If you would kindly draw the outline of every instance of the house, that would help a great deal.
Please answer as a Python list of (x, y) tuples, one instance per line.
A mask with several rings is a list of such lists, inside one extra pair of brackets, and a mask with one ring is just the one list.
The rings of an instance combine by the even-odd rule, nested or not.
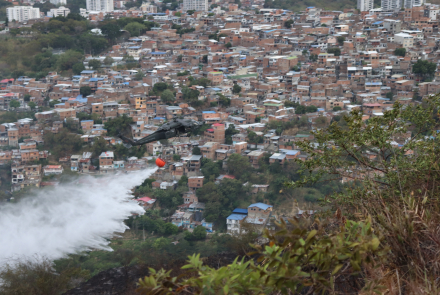
[(102, 152), (100, 156), (99, 157), (99, 165), (100, 171), (104, 172), (105, 174), (108, 170), (112, 170), (113, 169), (113, 165), (114, 153), (110, 151), (106, 151), (108, 152)]
[(203, 187), (204, 176), (193, 176), (188, 178), (188, 185), (189, 189), (194, 190), (198, 189), (199, 188)]
[(137, 198), (136, 200), (143, 208), (147, 210), (147, 209), (151, 209), (156, 201), (156, 199), (154, 199), (147, 197)]
[(63, 172), (63, 167), (60, 165), (48, 165), (43, 167), (43, 171), (44, 175), (62, 174)]

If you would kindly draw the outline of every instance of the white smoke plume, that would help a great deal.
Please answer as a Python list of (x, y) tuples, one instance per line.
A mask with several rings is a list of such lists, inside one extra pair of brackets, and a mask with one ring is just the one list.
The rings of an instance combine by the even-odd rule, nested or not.
[(130, 201), (130, 189), (140, 184), (157, 169), (148, 169), (136, 172), (95, 178), (88, 176), (68, 184), (63, 184), (48, 190), (37, 191), (34, 196), (29, 196), (17, 203), (9, 203), (5, 205), (0, 205), (0, 266), (22, 258), (37, 257), (44, 257), (52, 260), (64, 257), (68, 254), (84, 250), (97, 249), (110, 250), (107, 239), (113, 237), (115, 233), (121, 233), (125, 231), (126, 227), (123, 221), (133, 213), (144, 213), (143, 209), (134, 201)]

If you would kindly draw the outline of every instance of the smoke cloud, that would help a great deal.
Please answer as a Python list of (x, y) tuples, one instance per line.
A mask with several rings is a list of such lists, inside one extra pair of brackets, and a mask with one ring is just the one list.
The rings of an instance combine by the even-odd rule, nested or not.
[(24, 258), (35, 257), (44, 257), (52, 260), (64, 257), (68, 254), (80, 251), (95, 249), (110, 250), (107, 239), (125, 231), (127, 227), (122, 221), (134, 213), (144, 213), (143, 209), (135, 201), (131, 201), (130, 189), (141, 184), (144, 179), (149, 177), (156, 169), (148, 169), (132, 173), (100, 177), (82, 177), (77, 181), (67, 184), (62, 184), (51, 189), (38, 191), (32, 196), (27, 197), (17, 203), (10, 203), (0, 206), (0, 265)]

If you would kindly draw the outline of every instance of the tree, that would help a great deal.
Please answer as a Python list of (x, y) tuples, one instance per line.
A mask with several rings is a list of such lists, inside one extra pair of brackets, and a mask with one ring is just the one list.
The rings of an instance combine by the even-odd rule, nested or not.
[(81, 74), (81, 72), (85, 70), (85, 67), (83, 63), (81, 62), (77, 63), (72, 66), (72, 69), (73, 73), (77, 75)]
[(93, 155), (94, 157), (98, 157), (100, 154), (109, 150), (109, 147), (107, 146), (107, 142), (103, 137), (99, 137), (93, 142), (92, 149)]
[(117, 22), (107, 22), (107, 23), (101, 26), (100, 28), (103, 34), (113, 43), (121, 34), (121, 30)]
[(114, 63), (114, 59), (112, 57), (108, 56), (104, 59), (104, 65), (110, 66)]
[(176, 61), (180, 63), (181, 61), (182, 63), (182, 58), (183, 56), (182, 55), (178, 55)]
[(387, 93), (386, 94), (386, 98), (391, 99), (389, 100), (393, 100), (393, 95), (394, 97), (393, 92), (389, 92)]
[(80, 94), (84, 97), (88, 96), (88, 95), (92, 94), (92, 90), (90, 86), (83, 86), (81, 87), (80, 88)]
[(413, 73), (414, 73), (420, 76), (433, 76), (435, 72), (437, 67), (435, 63), (430, 62), (426, 60), (423, 60), (419, 59), (413, 66)]
[(341, 52), (342, 51), (338, 48), (329, 48), (327, 51), (328, 53), (333, 54), (336, 56), (340, 56)]
[(395, 55), (404, 57), (406, 54), (406, 48), (396, 48), (394, 52)]
[(206, 228), (202, 226), (199, 225), (194, 229), (193, 234), (195, 240), (204, 240), (206, 237)]
[(242, 91), (242, 87), (237, 84), (234, 84), (232, 91), (234, 94), (237, 94), (241, 92)]
[(179, 228), (175, 225), (171, 223), (166, 223), (164, 226), (164, 234), (167, 235), (174, 235), (178, 233)]
[(176, 17), (180, 17), (181, 16), (181, 12), (176, 12), (175, 15)]
[(133, 123), (133, 119), (125, 114), (123, 116), (117, 117), (113, 119), (108, 120), (104, 125), (105, 129), (107, 130), (107, 134), (110, 136), (116, 136), (120, 133), (124, 133), (124, 131), (126, 131), (130, 129), (130, 125)]
[(293, 27), (292, 26), (294, 22), (291, 18), (290, 20), (288, 20), (284, 22), (284, 26), (289, 29)]
[(100, 68), (101, 67), (101, 63), (100, 61), (96, 59), (93, 59), (88, 62), (88, 66), (93, 68), (93, 70), (96, 70)]
[(252, 171), (252, 167), (250, 163), (248, 158), (239, 154), (233, 154), (228, 158), (227, 163), (227, 165), (228, 169), (235, 177), (240, 178), (247, 172), (248, 172)]
[(197, 146), (195, 146), (192, 150), (192, 154), (195, 155), (201, 155), (201, 151), (199, 147)]
[(225, 47), (229, 49), (230, 48), (232, 47), (232, 44), (229, 42), (225, 44)]
[[(255, 250), (254, 254), (259, 258), (257, 262), (251, 259), (247, 261), (237, 258), (229, 265), (216, 269), (205, 265), (200, 258), (200, 254), (193, 254), (182, 269), (187, 270), (194, 275), (180, 280), (175, 277), (171, 277), (171, 271), (160, 270), (151, 272), (150, 276), (140, 280), (137, 292), (141, 294), (165, 294), (169, 293), (176, 294), (258, 294), (299, 294), (305, 291), (311, 294), (342, 293), (359, 293), (363, 286), (359, 286), (356, 277), (361, 268), (368, 268), (373, 267), (373, 257), (383, 257), (385, 252), (380, 249), (380, 240), (373, 231), (369, 222), (355, 222), (349, 221), (347, 225), (342, 225), (330, 234), (321, 226), (311, 231), (301, 224), (295, 223), (295, 230), (290, 229), (283, 223), (279, 232), (271, 235), (266, 231), (265, 236), (269, 241), (269, 245), (261, 246), (252, 246)], [(369, 290), (379, 291), (375, 284), (371, 284)], [(343, 288), (347, 285), (356, 285), (357, 287)]]
[(24, 95), (24, 100), (25, 102), (29, 102), (31, 97), (31, 95), (27, 94)]
[(166, 90), (162, 92), (161, 96), (161, 100), (165, 103), (169, 103), (174, 101), (175, 100), (174, 93), (168, 89), (166, 89)]
[(317, 112), (317, 107), (313, 105), (308, 106), (306, 108), (306, 112), (308, 113), (312, 113)]
[(131, 22), (124, 27), (124, 31), (125, 30), (129, 32), (131, 36), (138, 36), (146, 30), (146, 26), (140, 23), (136, 22)]
[(88, 278), (90, 273), (79, 268), (73, 267), (68, 267), (61, 271), (54, 271), (54, 263), (46, 258), (38, 259), (22, 258), (13, 265), (5, 264), (0, 271), (0, 279), (2, 283), (0, 286), (0, 293), (5, 295), (10, 294), (61, 294), (76, 286), (76, 282), (80, 282)]
[(6, 17), (5, 20), (5, 27), (8, 27), (9, 21), (8, 17)]
[(175, 162), (180, 161), (181, 158), (180, 155), (176, 154), (173, 154), (173, 161), (177, 161)]
[(321, 27), (327, 27), (327, 24), (323, 23), (322, 25), (321, 23)]
[(338, 36), (337, 39), (338, 44), (341, 46), (344, 44), (345, 40), (346, 40), (344, 36)]
[(139, 81), (143, 80), (144, 75), (145, 76), (143, 72), (140, 70), (140, 72), (139, 70), (137, 74), (136, 72), (135, 78), (138, 82)]
[(36, 103), (32, 102), (28, 102), (28, 106), (32, 109), (30, 110), (34, 110), (36, 107), (37, 106)]
[(57, 62), (58, 68), (61, 70), (67, 70), (71, 69), (74, 65), (80, 62), (82, 62), (83, 56), (81, 53), (74, 50), (69, 50), (64, 53), (60, 55), (59, 56)]
[(11, 100), (9, 106), (12, 108), (16, 108), (20, 107), (21, 104), (20, 103), (18, 100)]
[(339, 106), (335, 106), (335, 108), (334, 106), (332, 110), (335, 112), (342, 110), (343, 109)]

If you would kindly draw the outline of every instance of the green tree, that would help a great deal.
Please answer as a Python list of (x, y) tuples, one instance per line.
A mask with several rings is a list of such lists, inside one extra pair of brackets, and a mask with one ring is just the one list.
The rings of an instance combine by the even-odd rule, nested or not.
[(32, 109), (30, 110), (34, 110), (36, 107), (37, 106), (36, 103), (32, 102), (28, 102), (28, 106)]
[(57, 100), (53, 100), (49, 102), (49, 106), (52, 108), (57, 104), (58, 104), (61, 102)]
[(182, 62), (183, 55), (178, 55), (176, 61), (180, 63), (181, 62)]
[(334, 108), (332, 110), (335, 112), (343, 110), (342, 109), (342, 108), (338, 106), (334, 106), (336, 107), (332, 107)]
[(8, 17), (6, 17), (5, 20), (5, 27), (8, 27), (9, 21)]
[(123, 116), (117, 117), (113, 119), (108, 120), (104, 125), (105, 129), (107, 130), (107, 134), (110, 136), (116, 136), (121, 132), (122, 132), (126, 131), (130, 129), (130, 125), (133, 123), (133, 119), (130, 117), (124, 114)]
[(100, 154), (109, 150), (109, 147), (107, 146), (107, 142), (103, 137), (99, 137), (93, 142), (92, 149), (93, 155), (94, 157), (98, 157)]
[(93, 68), (93, 70), (96, 70), (100, 68), (101, 67), (101, 63), (100, 60), (94, 59), (93, 59), (88, 62), (88, 66)]
[(175, 99), (174, 94), (171, 90), (167, 89), (166, 90), (162, 92), (161, 96), (161, 100), (165, 103), (169, 103), (174, 101)]
[(306, 112), (308, 113), (312, 113), (317, 112), (317, 107), (313, 105), (308, 106), (306, 108)]
[(176, 17), (180, 17), (181, 15), (181, 13), (180, 12), (176, 12), (175, 15)]
[[(259, 258), (257, 262), (237, 258), (231, 264), (217, 269), (204, 265), (198, 254), (189, 257), (188, 264), (182, 268), (196, 275), (181, 280), (171, 277), (171, 271), (162, 270), (158, 271), (152, 270), (150, 276), (140, 280), (138, 294), (164, 294), (168, 293), (177, 294), (193, 293), (194, 294), (279, 294), (286, 293), (299, 294), (305, 290), (311, 294), (342, 293), (341, 283), (346, 285), (349, 280), (355, 282), (361, 267), (366, 268), (374, 267), (373, 258), (380, 259), (384, 256), (384, 252), (379, 248), (380, 240), (374, 233), (369, 222), (355, 222), (349, 221), (330, 233), (326, 232), (322, 227), (310, 231), (305, 226), (295, 222), (295, 230), (291, 230), (283, 223), (279, 232), (275, 235), (265, 234), (270, 243), (263, 247), (254, 245), (255, 253)], [(378, 293), (380, 288), (370, 283), (368, 290), (373, 290)], [(351, 293), (357, 293), (363, 288), (355, 283), (358, 287), (350, 289)]]
[(108, 56), (104, 59), (104, 65), (110, 66), (114, 63), (114, 59), (112, 57)]
[(27, 94), (24, 95), (24, 100), (25, 102), (29, 102), (31, 97), (31, 95)]
[(131, 22), (124, 27), (124, 31), (125, 30), (129, 32), (131, 36), (138, 36), (145, 32), (146, 28), (147, 27), (142, 24), (137, 22)]
[(341, 46), (344, 44), (345, 40), (346, 40), (344, 36), (338, 36), (337, 39), (338, 44)]
[(194, 229), (193, 234), (195, 240), (204, 240), (206, 237), (206, 228), (202, 226), (199, 225)]
[(112, 43), (120, 36), (121, 36), (121, 29), (117, 23), (118, 22), (108, 22), (103, 25), (100, 28), (102, 32)]
[(143, 80), (144, 75), (145, 76), (143, 72), (140, 70), (140, 72), (139, 70), (137, 74), (136, 72), (135, 78), (138, 82), (139, 81)]
[(181, 158), (180, 155), (176, 154), (173, 154), (173, 161), (177, 161), (175, 162), (180, 161)]
[(199, 147), (197, 146), (195, 146), (192, 150), (192, 154), (195, 155), (201, 155), (201, 151)]
[(404, 57), (406, 54), (406, 48), (396, 48), (394, 52), (394, 53), (396, 56), (400, 56)]
[(289, 29), (293, 27), (292, 26), (294, 22), (291, 18), (290, 20), (288, 20), (284, 22), (284, 26)]
[(234, 84), (232, 91), (234, 94), (237, 94), (241, 92), (242, 90), (241, 86), (237, 85), (239, 84)]
[(435, 63), (430, 62), (426, 60), (423, 60), (419, 59), (413, 66), (413, 73), (417, 74), (417, 75), (425, 77), (426, 76), (433, 76), (435, 72), (437, 67)]
[(71, 69), (74, 65), (80, 62), (82, 62), (83, 56), (82, 54), (76, 51), (72, 50), (69, 50), (59, 56), (57, 62), (58, 68), (61, 70), (67, 70)]
[(83, 86), (81, 87), (80, 88), (80, 94), (84, 97), (88, 96), (88, 95), (92, 94), (92, 90), (90, 86)]
[(386, 94), (386, 98), (390, 98), (388, 99), (393, 100), (393, 95), (394, 97), (393, 92), (389, 92), (387, 93)]
[(342, 51), (338, 48), (329, 48), (327, 51), (328, 53), (333, 54), (336, 56), (340, 56), (341, 52)]
[(72, 69), (73, 73), (77, 75), (81, 74), (81, 72), (85, 70), (85, 67), (83, 63), (81, 62), (77, 63), (72, 66)]
[(11, 100), (9, 106), (12, 108), (16, 108), (20, 107), (21, 104), (20, 103), (18, 100)]
[(239, 154), (232, 154), (227, 160), (227, 165), (228, 169), (235, 177), (240, 178), (247, 173), (251, 172), (252, 171), (252, 167), (250, 163), (248, 158)]
[(232, 47), (232, 44), (229, 42), (225, 44), (225, 47), (229, 49), (230, 48)]
[(171, 223), (166, 223), (164, 226), (164, 234), (167, 235), (174, 235), (178, 233), (178, 229), (179, 230), (177, 226)]

